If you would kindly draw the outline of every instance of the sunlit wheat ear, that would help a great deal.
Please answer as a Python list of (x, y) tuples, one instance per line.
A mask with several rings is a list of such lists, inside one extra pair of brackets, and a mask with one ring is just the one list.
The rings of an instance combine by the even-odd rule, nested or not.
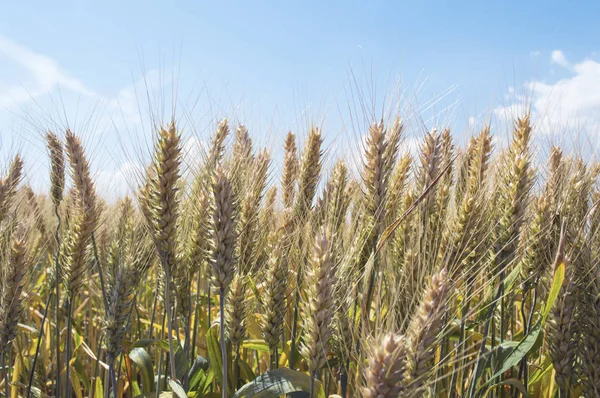
[(325, 224), (329, 226), (329, 230), (333, 233), (337, 232), (340, 228), (346, 217), (346, 213), (349, 205), (349, 200), (346, 192), (348, 180), (348, 169), (343, 161), (337, 161), (329, 180), (327, 182), (321, 197), (317, 201), (315, 208), (315, 214), (318, 221), (321, 225)]
[(211, 199), (211, 214), (209, 238), (209, 260), (212, 270), (211, 278), (213, 286), (218, 289), (228, 290), (234, 275), (236, 268), (235, 249), (237, 236), (235, 227), (234, 198), (231, 185), (228, 179), (220, 169), (213, 175)]
[(260, 153), (252, 166), (252, 179), (246, 183), (246, 191), (241, 202), (239, 222), (238, 221), (239, 265), (240, 270), (244, 275), (255, 270), (256, 255), (259, 237), (259, 212), (261, 203), (266, 185), (270, 156), (266, 150)]
[(452, 141), (452, 137), (449, 129), (445, 129), (441, 135), (441, 159), (440, 170), (446, 170), (439, 183), (436, 201), (436, 214), (437, 222), (443, 222), (450, 199), (453, 181), (454, 163), (454, 145)]
[(383, 154), (384, 174), (387, 179), (391, 175), (396, 165), (398, 158), (398, 154), (401, 140), (403, 136), (404, 128), (405, 127), (402, 118), (398, 117), (386, 132), (386, 146)]
[(473, 158), (476, 151), (477, 141), (477, 136), (471, 136), (468, 144), (466, 150), (462, 151), (459, 149), (457, 156), (457, 164), (455, 190), (454, 196), (456, 204), (462, 203), (468, 182), (470, 166), (471, 161)]
[(240, 124), (236, 129), (231, 162), (232, 162), (230, 169), (232, 177), (232, 184), (235, 188), (235, 192), (239, 193), (243, 191), (246, 186), (250, 181), (248, 180), (247, 176), (251, 175), (248, 168), (251, 164), (253, 159), (252, 146), (252, 141), (249, 135), (248, 130), (244, 125)]
[(94, 185), (91, 178), (89, 165), (79, 138), (67, 129), (66, 136), (66, 149), (71, 167), (72, 177), (76, 192), (75, 214), (73, 219), (70, 223), (63, 252), (64, 260), (60, 263), (63, 267), (65, 287), (69, 297), (74, 296), (83, 283), (85, 276), (87, 249), (92, 234), (97, 226), (98, 218), (97, 200)]
[(80, 209), (86, 214), (85, 234), (91, 234), (96, 226), (98, 218), (97, 200), (94, 183), (92, 181), (91, 174), (88, 161), (85, 155), (83, 147), (78, 137), (69, 130), (66, 131), (66, 149), (71, 167), (73, 182), (77, 192)]
[(520, 243), (522, 247), (521, 264), (521, 276), (522, 280), (521, 285), (523, 291), (527, 291), (537, 286), (539, 281), (545, 274), (548, 263), (547, 258), (545, 254), (547, 250), (549, 229), (551, 226), (551, 220), (549, 210), (549, 199), (545, 196), (537, 197), (533, 202), (534, 213)]
[(464, 184), (461, 203), (457, 203), (454, 216), (450, 221), (443, 235), (439, 255), (448, 265), (451, 277), (457, 272), (473, 272), (467, 264), (463, 264), (466, 257), (475, 257), (474, 249), (478, 243), (484, 216), (483, 212), (485, 198), (482, 187), (486, 178), (491, 148), (491, 138), (489, 128), (484, 128), (480, 133), (477, 139), (473, 141), (468, 154), (470, 158), (468, 169), (464, 174)]
[(177, 239), (176, 233), (179, 214), (179, 201), (178, 182), (180, 178), (181, 148), (180, 135), (177, 131), (175, 126), (173, 122), (165, 128), (160, 128), (152, 165), (148, 174), (142, 202), (143, 212), (148, 219), (152, 229), (152, 234), (160, 256), (163, 267), (167, 267), (171, 277), (174, 276), (176, 256), (175, 252)]
[(548, 175), (544, 189), (545, 195), (549, 198), (552, 213), (558, 214), (563, 202), (562, 198), (567, 177), (568, 171), (568, 165), (566, 159), (564, 158), (562, 149), (558, 147), (552, 147), (548, 161)]
[(269, 233), (273, 232), (277, 225), (277, 219), (275, 216), (276, 212), (277, 186), (271, 186), (268, 190), (265, 196), (265, 202), (261, 212), (261, 217), (260, 225), (265, 228), (265, 232), (264, 237), (268, 238)]
[(386, 206), (386, 225), (389, 225), (398, 218), (402, 214), (399, 214), (402, 198), (406, 189), (412, 162), (412, 157), (408, 154), (404, 154), (399, 160), (390, 177), (389, 187), (387, 195)]
[[(439, 172), (441, 163), (441, 136), (436, 129), (426, 134), (424, 141), (421, 145), (419, 154), (420, 164), (416, 174), (416, 187), (420, 195), (433, 181), (437, 176)], [(428, 209), (432, 206), (433, 200), (431, 199), (424, 202), (430, 203), (424, 207)], [(433, 192), (430, 197), (434, 197)]]
[(492, 150), (492, 139), (489, 127), (485, 127), (479, 134), (475, 143), (469, 154), (470, 158), (467, 174), (467, 183), (468, 189), (471, 194), (477, 193), (481, 188), (486, 179), (488, 171), (490, 157)]
[[(401, 269), (405, 264), (405, 255), (410, 249), (409, 245), (412, 235), (413, 237), (414, 217), (414, 212), (408, 216), (395, 232), (395, 237), (393, 245), (394, 262), (397, 266), (397, 269)], [(413, 188), (409, 188), (404, 193), (401, 199), (398, 214), (400, 216), (410, 209), (417, 197), (417, 196)]]
[(17, 191), (17, 187), (21, 179), (22, 174), (23, 162), (19, 155), (16, 155), (11, 164), (8, 173), (4, 179), (0, 179), (0, 221), (2, 221), (5, 217), (12, 204), (14, 197)]
[(407, 333), (407, 346), (409, 354), (406, 387), (412, 391), (416, 391), (423, 387), (431, 373), (436, 343), (444, 326), (443, 322), (450, 288), (450, 283), (446, 270), (443, 270), (433, 276), (429, 285), (426, 289), (417, 311), (411, 321)]
[(135, 209), (131, 197), (127, 195), (117, 203), (117, 209), (119, 216), (117, 223), (115, 232), (120, 245), (126, 246), (132, 244), (135, 237), (136, 225), (137, 227)]
[(384, 154), (386, 151), (387, 145), (383, 122), (378, 123), (373, 123), (369, 129), (369, 133), (367, 137), (366, 148), (362, 177), (365, 189), (365, 193), (364, 197), (366, 210), (373, 221), (373, 230), (379, 231), (384, 209), (386, 189), (386, 168), (388, 167), (384, 162)]
[(236, 161), (240, 160), (243, 161), (248, 162), (252, 155), (252, 141), (249, 134), (247, 127), (240, 123), (236, 129), (235, 136), (235, 141), (233, 147), (233, 156)]
[(575, 338), (576, 334), (576, 324), (575, 320), (576, 300), (574, 289), (575, 287), (571, 268), (564, 258), (558, 257), (554, 265), (559, 266), (563, 261), (566, 267), (564, 280), (558, 296), (551, 311), (550, 316), (546, 324), (546, 339), (547, 347), (555, 372), (555, 379), (557, 384), (563, 392), (570, 388), (572, 378), (574, 377), (574, 371), (577, 342)]
[(209, 211), (210, 195), (206, 189), (200, 189), (191, 193), (194, 195), (190, 210), (191, 224), (189, 232), (183, 239), (186, 239), (185, 248), (189, 274), (193, 275), (200, 271), (205, 261), (208, 248)]
[(275, 249), (271, 250), (268, 262), (268, 267), (266, 284), (267, 288), (266, 297), (262, 319), (262, 334), (265, 341), (269, 346), (270, 351), (272, 356), (279, 343), (283, 329), (283, 324), (286, 308), (287, 286), (288, 272), (287, 259), (283, 256), (280, 247), (280, 243), (277, 242), (278, 238), (274, 238)]
[(312, 128), (309, 134), (301, 160), (298, 181), (298, 189), (294, 205), (294, 215), (296, 219), (300, 219), (304, 218), (312, 207), (312, 203), (316, 192), (316, 188), (320, 177), (322, 165), (322, 152), (321, 147), (323, 140), (321, 135), (321, 131), (317, 128)]
[[(24, 239), (17, 236), (12, 236), (10, 245), (9, 252), (5, 257), (1, 275), (2, 279), (0, 285), (0, 354), (7, 354), (10, 350), (10, 344), (17, 335), (17, 328), (22, 312), (22, 293), (25, 275), (29, 272), (29, 264), (26, 258), (26, 243)], [(16, 230), (12, 235), (17, 235)]]
[(532, 130), (529, 115), (518, 119), (513, 130), (513, 138), (503, 166), (500, 172), (500, 179), (499, 198), (497, 204), (498, 218), (498, 229), (496, 239), (499, 255), (499, 267), (503, 265), (514, 253), (526, 206), (531, 185), (530, 162), (530, 150), (529, 146)]
[(46, 135), (46, 142), (50, 157), (51, 166), (50, 183), (50, 191), (52, 200), (55, 207), (59, 205), (63, 198), (63, 194), (65, 185), (65, 170), (63, 145), (54, 132), (48, 131)]
[(232, 281), (226, 310), (227, 314), (227, 329), (229, 337), (229, 340), (234, 347), (239, 347), (245, 338), (246, 336), (246, 316), (247, 312), (246, 303), (246, 277), (241, 275), (240, 273), (236, 273)]
[(593, 397), (600, 396), (600, 272), (596, 270), (587, 278), (591, 280), (586, 289), (586, 300), (583, 302), (585, 307), (581, 309), (580, 332), (581, 337), (580, 348), (581, 370), (583, 375), (582, 382), (586, 396)]
[(295, 193), (295, 186), (298, 175), (298, 162), (296, 142), (295, 136), (292, 132), (288, 132), (286, 136), (284, 147), (284, 160), (281, 187), (283, 198), (283, 203), (285, 207), (289, 208), (293, 205)]
[(225, 140), (229, 134), (229, 124), (228, 119), (222, 119), (219, 123), (215, 132), (211, 139), (211, 143), (208, 155), (206, 162), (206, 168), (209, 173), (213, 172), (215, 168), (222, 160), (225, 148)]
[(361, 389), (362, 396), (365, 398), (390, 398), (399, 397), (403, 391), (401, 384), (405, 377), (407, 350), (404, 336), (390, 333), (382, 336), (379, 341), (373, 342), (368, 351), (368, 364), (364, 370), (365, 385)]
[(132, 302), (133, 304), (135, 286), (138, 281), (138, 277), (135, 264), (126, 263), (133, 258), (127, 258), (121, 249), (127, 249), (119, 246), (116, 240), (110, 250), (107, 267), (111, 270), (107, 279), (107, 295), (108, 305), (104, 322), (106, 349), (107, 357), (109, 361), (114, 361), (120, 352), (127, 328), (127, 320), (130, 316)]
[(567, 242), (577, 239), (577, 235), (581, 232), (581, 227), (589, 210), (589, 198), (594, 182), (594, 178), (587, 166), (581, 157), (577, 157), (572, 163), (572, 167), (570, 171), (570, 177), (566, 185), (564, 200), (564, 208), (562, 210), (567, 221)]
[(307, 361), (310, 373), (316, 371), (324, 367), (330, 347), (330, 339), (332, 335), (331, 325), (334, 313), (334, 288), (336, 280), (334, 265), (330, 255), (331, 247), (325, 231), (321, 230), (316, 236), (315, 241), (306, 275), (305, 284), (307, 292), (307, 298), (303, 305), (303, 315), (302, 322), (304, 333), (304, 342), (300, 349), (303, 356)]
[(35, 194), (29, 185), (22, 188), (27, 199), (27, 203), (29, 207), (35, 226), (42, 236), (42, 238), (45, 238), (48, 231), (47, 229), (45, 220), (42, 213), (42, 209), (41, 209)]

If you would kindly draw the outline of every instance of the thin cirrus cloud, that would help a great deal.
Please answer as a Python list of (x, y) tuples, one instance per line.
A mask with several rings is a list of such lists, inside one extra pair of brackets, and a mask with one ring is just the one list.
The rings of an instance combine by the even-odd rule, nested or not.
[(560, 135), (572, 131), (592, 136), (600, 133), (600, 63), (595, 60), (587, 58), (575, 63), (569, 62), (563, 51), (555, 50), (550, 54), (550, 60), (552, 64), (560, 66), (567, 73), (566, 77), (550, 82), (539, 80), (533, 80), (525, 83), (524, 88), (528, 95), (522, 96), (516, 96), (515, 100), (507, 105), (494, 109), (496, 116), (512, 118), (517, 117), (524, 109), (524, 103), (530, 102), (532, 115), (538, 126), (541, 133), (548, 135)]
[(28, 72), (32, 81), (28, 81), (27, 84), (16, 84), (3, 89), (0, 93), (0, 107), (9, 107), (50, 92), (55, 86), (59, 85), (68, 90), (76, 92), (89, 97), (97, 95), (91, 91), (80, 81), (72, 77), (66, 72), (60, 68), (57, 62), (51, 58), (42, 54), (37, 53), (28, 48), (17, 43), (5, 36), (0, 35), (0, 56), (6, 60), (14, 62), (21, 68)]
[[(90, 148), (98, 148), (91, 153), (92, 166), (96, 166), (97, 188), (102, 191), (116, 194), (109, 197), (131, 192), (132, 184), (141, 167), (137, 159), (125, 158), (114, 153), (114, 148), (123, 144), (110, 138), (104, 133), (112, 131), (114, 136), (121, 140), (126, 139), (130, 132), (142, 123), (141, 113), (145, 112), (144, 105), (140, 104), (139, 97), (148, 90), (161, 90), (160, 84), (164, 83), (158, 70), (150, 70), (140, 79), (119, 90), (113, 95), (105, 96), (89, 88), (83, 81), (71, 76), (69, 72), (63, 69), (55, 59), (35, 51), (0, 34), (0, 62), (10, 68), (3, 73), (4, 84), (0, 85), (0, 141), (11, 145), (3, 145), (5, 150), (20, 152), (33, 175), (28, 175), (28, 181), (36, 189), (43, 190), (47, 188), (46, 165), (44, 159), (39, 157), (39, 150), (43, 151), (43, 145), (36, 144), (37, 150), (28, 145), (19, 144), (18, 141), (38, 143), (39, 139), (32, 136), (23, 136), (23, 132), (18, 133), (9, 127), (20, 120), (26, 123), (24, 130), (36, 135), (48, 128), (62, 130), (68, 126), (84, 136), (84, 141), (99, 139), (103, 142), (100, 147), (90, 143)], [(28, 106), (46, 99), (52, 104), (59, 89), (62, 109), (41, 109), (39, 112)], [(86, 107), (92, 112), (78, 119), (75, 114)], [(108, 154), (98, 149), (101, 147), (112, 147)], [(69, 119), (63, 121), (63, 115)]]

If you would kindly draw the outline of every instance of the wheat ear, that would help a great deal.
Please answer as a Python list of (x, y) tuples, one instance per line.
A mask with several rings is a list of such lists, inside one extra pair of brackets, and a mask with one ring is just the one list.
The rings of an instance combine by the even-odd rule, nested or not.
[(373, 343), (368, 351), (368, 366), (364, 369), (365, 386), (361, 388), (362, 398), (392, 398), (401, 396), (403, 389), (401, 383), (405, 378), (407, 350), (404, 336), (390, 333), (384, 335), (377, 341)]

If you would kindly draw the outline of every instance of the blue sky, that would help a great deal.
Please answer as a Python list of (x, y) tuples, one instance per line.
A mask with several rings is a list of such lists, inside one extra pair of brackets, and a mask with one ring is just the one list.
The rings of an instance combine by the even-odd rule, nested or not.
[[(302, 136), (308, 124), (322, 124), (330, 145), (338, 150), (357, 144), (371, 112), (361, 112), (359, 104), (374, 105), (376, 118), (397, 100), (401, 100), (400, 110), (414, 119), (408, 140), (417, 140), (425, 129), (447, 123), (464, 136), (479, 123), (522, 107), (527, 98), (532, 99), (534, 114), (539, 115), (540, 130), (596, 132), (600, 125), (600, 68), (598, 50), (600, 2), (577, 2), (577, 6), (558, 1), (448, 2), (336, 1), (316, 2), (234, 1), (216, 2), (192, 1), (169, 2), (137, 1), (32, 1), (6, 3), (0, 16), (0, 133), (3, 164), (13, 148), (30, 158), (29, 170), (34, 187), (41, 186), (45, 169), (43, 143), (39, 137), (44, 128), (71, 127), (82, 134), (91, 151), (100, 184), (123, 185), (123, 170), (139, 162), (140, 144), (150, 141), (150, 108), (158, 113), (158, 118), (171, 116), (171, 92), (177, 92), (177, 116), (183, 119), (189, 136), (203, 142), (217, 118), (225, 116), (247, 124), (256, 141), (275, 150), (281, 146), (281, 135), (291, 128)], [(145, 96), (146, 88), (152, 93), (149, 107)], [(162, 97), (166, 109), (159, 112)]]

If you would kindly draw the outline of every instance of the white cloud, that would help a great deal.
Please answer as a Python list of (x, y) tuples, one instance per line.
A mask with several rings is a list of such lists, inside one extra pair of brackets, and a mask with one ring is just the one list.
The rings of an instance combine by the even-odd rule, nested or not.
[(140, 163), (133, 161), (126, 161), (119, 166), (116, 170), (101, 170), (95, 177), (96, 188), (103, 198), (112, 203), (119, 198), (127, 195), (131, 196), (135, 194), (136, 184), (140, 179), (144, 172), (144, 168)]
[(559, 50), (554, 50), (551, 55), (551, 59), (553, 63), (563, 67), (567, 69), (570, 65), (565, 56), (563, 52)]
[(540, 132), (547, 134), (556, 134), (574, 130), (591, 134), (600, 133), (600, 63), (590, 59), (586, 59), (578, 63), (569, 64), (559, 50), (553, 53), (552, 59), (556, 63), (570, 66), (571, 75), (553, 82), (533, 81), (526, 83), (525, 88), (530, 92), (528, 96), (517, 96), (513, 102), (503, 107), (494, 110), (495, 114), (500, 117), (515, 118), (526, 110), (525, 105), (531, 100), (531, 110)]
[(5, 107), (17, 104), (47, 93), (51, 91), (56, 86), (91, 97), (96, 95), (84, 86), (82, 82), (70, 76), (66, 72), (61, 69), (56, 61), (44, 55), (35, 52), (30, 49), (19, 44), (0, 34), (0, 57), (16, 63), (30, 74), (33, 79), (33, 83), (26, 84), (14, 85), (4, 89), (0, 93), (0, 107)]

